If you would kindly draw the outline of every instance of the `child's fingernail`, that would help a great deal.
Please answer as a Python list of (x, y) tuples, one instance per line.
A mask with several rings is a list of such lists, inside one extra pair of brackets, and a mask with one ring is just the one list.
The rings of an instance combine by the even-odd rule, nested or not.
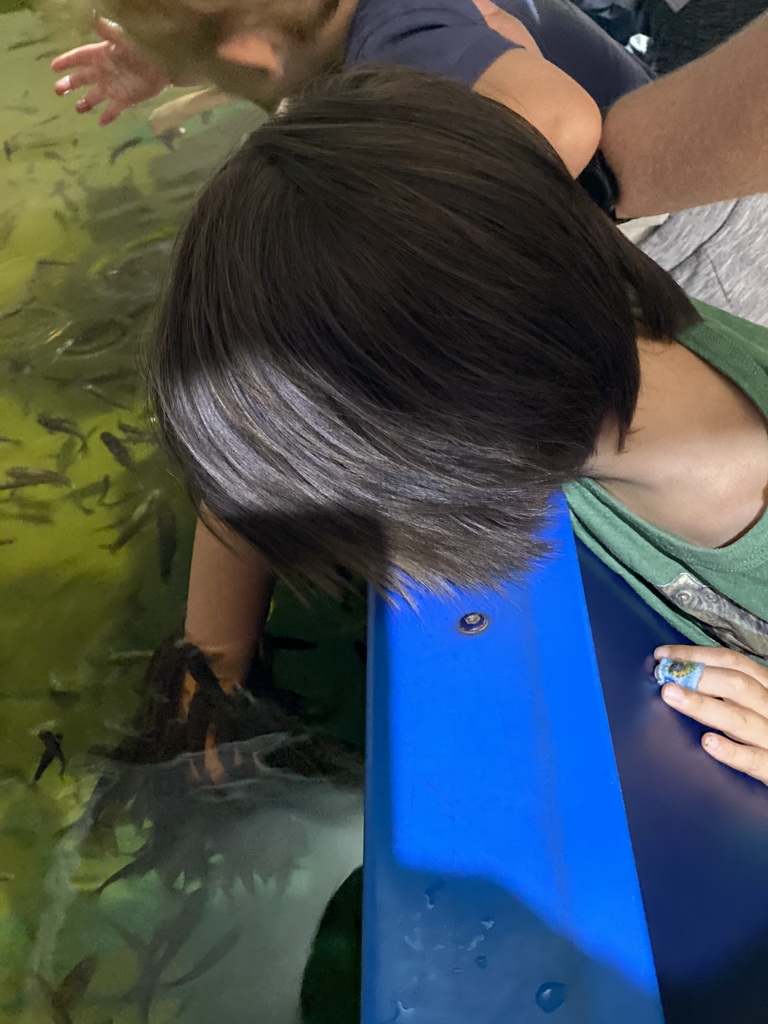
[(662, 690), (662, 694), (666, 702), (673, 704), (681, 704), (685, 698), (685, 691), (680, 687), (674, 684), (666, 684)]
[(706, 734), (702, 740), (703, 746), (708, 750), (713, 751), (717, 749), (720, 743), (719, 737), (713, 734)]
[(654, 674), (660, 686), (671, 683), (690, 690), (697, 690), (702, 675), (705, 667), (703, 663), (673, 659), (662, 657), (657, 664)]

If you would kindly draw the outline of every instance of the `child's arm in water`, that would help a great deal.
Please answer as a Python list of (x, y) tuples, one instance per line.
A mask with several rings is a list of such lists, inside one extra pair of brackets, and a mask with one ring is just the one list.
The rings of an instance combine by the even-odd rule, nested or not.
[(200, 519), (197, 526), (191, 564), (185, 632), (186, 639), (204, 651), (225, 690), (229, 692), (244, 679), (260, 638), (269, 609), (273, 585), (273, 576), (265, 559), (247, 542), (223, 526), (216, 526), (217, 536)]

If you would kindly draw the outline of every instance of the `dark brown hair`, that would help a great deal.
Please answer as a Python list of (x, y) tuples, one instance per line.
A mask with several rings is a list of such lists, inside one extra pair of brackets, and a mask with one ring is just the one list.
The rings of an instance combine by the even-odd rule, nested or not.
[(152, 354), (154, 394), (161, 427), (194, 492), (214, 513), (260, 547), (279, 572), (297, 571), (326, 584), (336, 563), (391, 587), (402, 572), (431, 586), (444, 579), (465, 585), (523, 571), (543, 549), (537, 537), (554, 490), (580, 474), (607, 416), (614, 418), (623, 439), (633, 417), (639, 383), (636, 317), (650, 338), (672, 338), (698, 316), (670, 277), (631, 244), (581, 190), (545, 141), (522, 117), (460, 86), (403, 68), (353, 70), (319, 83), (253, 135), (204, 189), (178, 242)]

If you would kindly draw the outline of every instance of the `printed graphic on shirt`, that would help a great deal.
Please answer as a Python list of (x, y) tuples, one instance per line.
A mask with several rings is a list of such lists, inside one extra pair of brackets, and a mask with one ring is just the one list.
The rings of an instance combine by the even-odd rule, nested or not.
[(670, 583), (656, 588), (668, 601), (685, 614), (699, 621), (710, 635), (722, 645), (745, 654), (768, 659), (768, 623), (694, 578), (688, 573), (682, 572)]

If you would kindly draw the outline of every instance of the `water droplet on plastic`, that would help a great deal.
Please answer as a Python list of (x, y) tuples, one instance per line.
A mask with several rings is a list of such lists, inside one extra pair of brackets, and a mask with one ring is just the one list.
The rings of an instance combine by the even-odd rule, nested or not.
[(485, 935), (475, 935), (467, 948), (470, 951), (474, 950), (480, 943), (485, 941)]
[(438, 892), (443, 889), (445, 883), (441, 882), (437, 882), (424, 891), (427, 908), (431, 910), (435, 905), (435, 897)]
[(483, 970), (487, 968), (488, 962), (488, 957), (480, 955), (482, 956), (477, 956), (474, 962), (477, 967)]
[(493, 927), (495, 923), (493, 919), (488, 918), (481, 920), (481, 926), (487, 930), (489, 930)]
[(538, 990), (535, 997), (535, 1001), (538, 1007), (544, 1012), (549, 1014), (554, 1012), (565, 1002), (566, 996), (566, 985), (558, 982), (545, 982)]
[(423, 952), (424, 948), (421, 936), (421, 929), (415, 927), (412, 936), (405, 936), (404, 940), (407, 946), (416, 952)]

